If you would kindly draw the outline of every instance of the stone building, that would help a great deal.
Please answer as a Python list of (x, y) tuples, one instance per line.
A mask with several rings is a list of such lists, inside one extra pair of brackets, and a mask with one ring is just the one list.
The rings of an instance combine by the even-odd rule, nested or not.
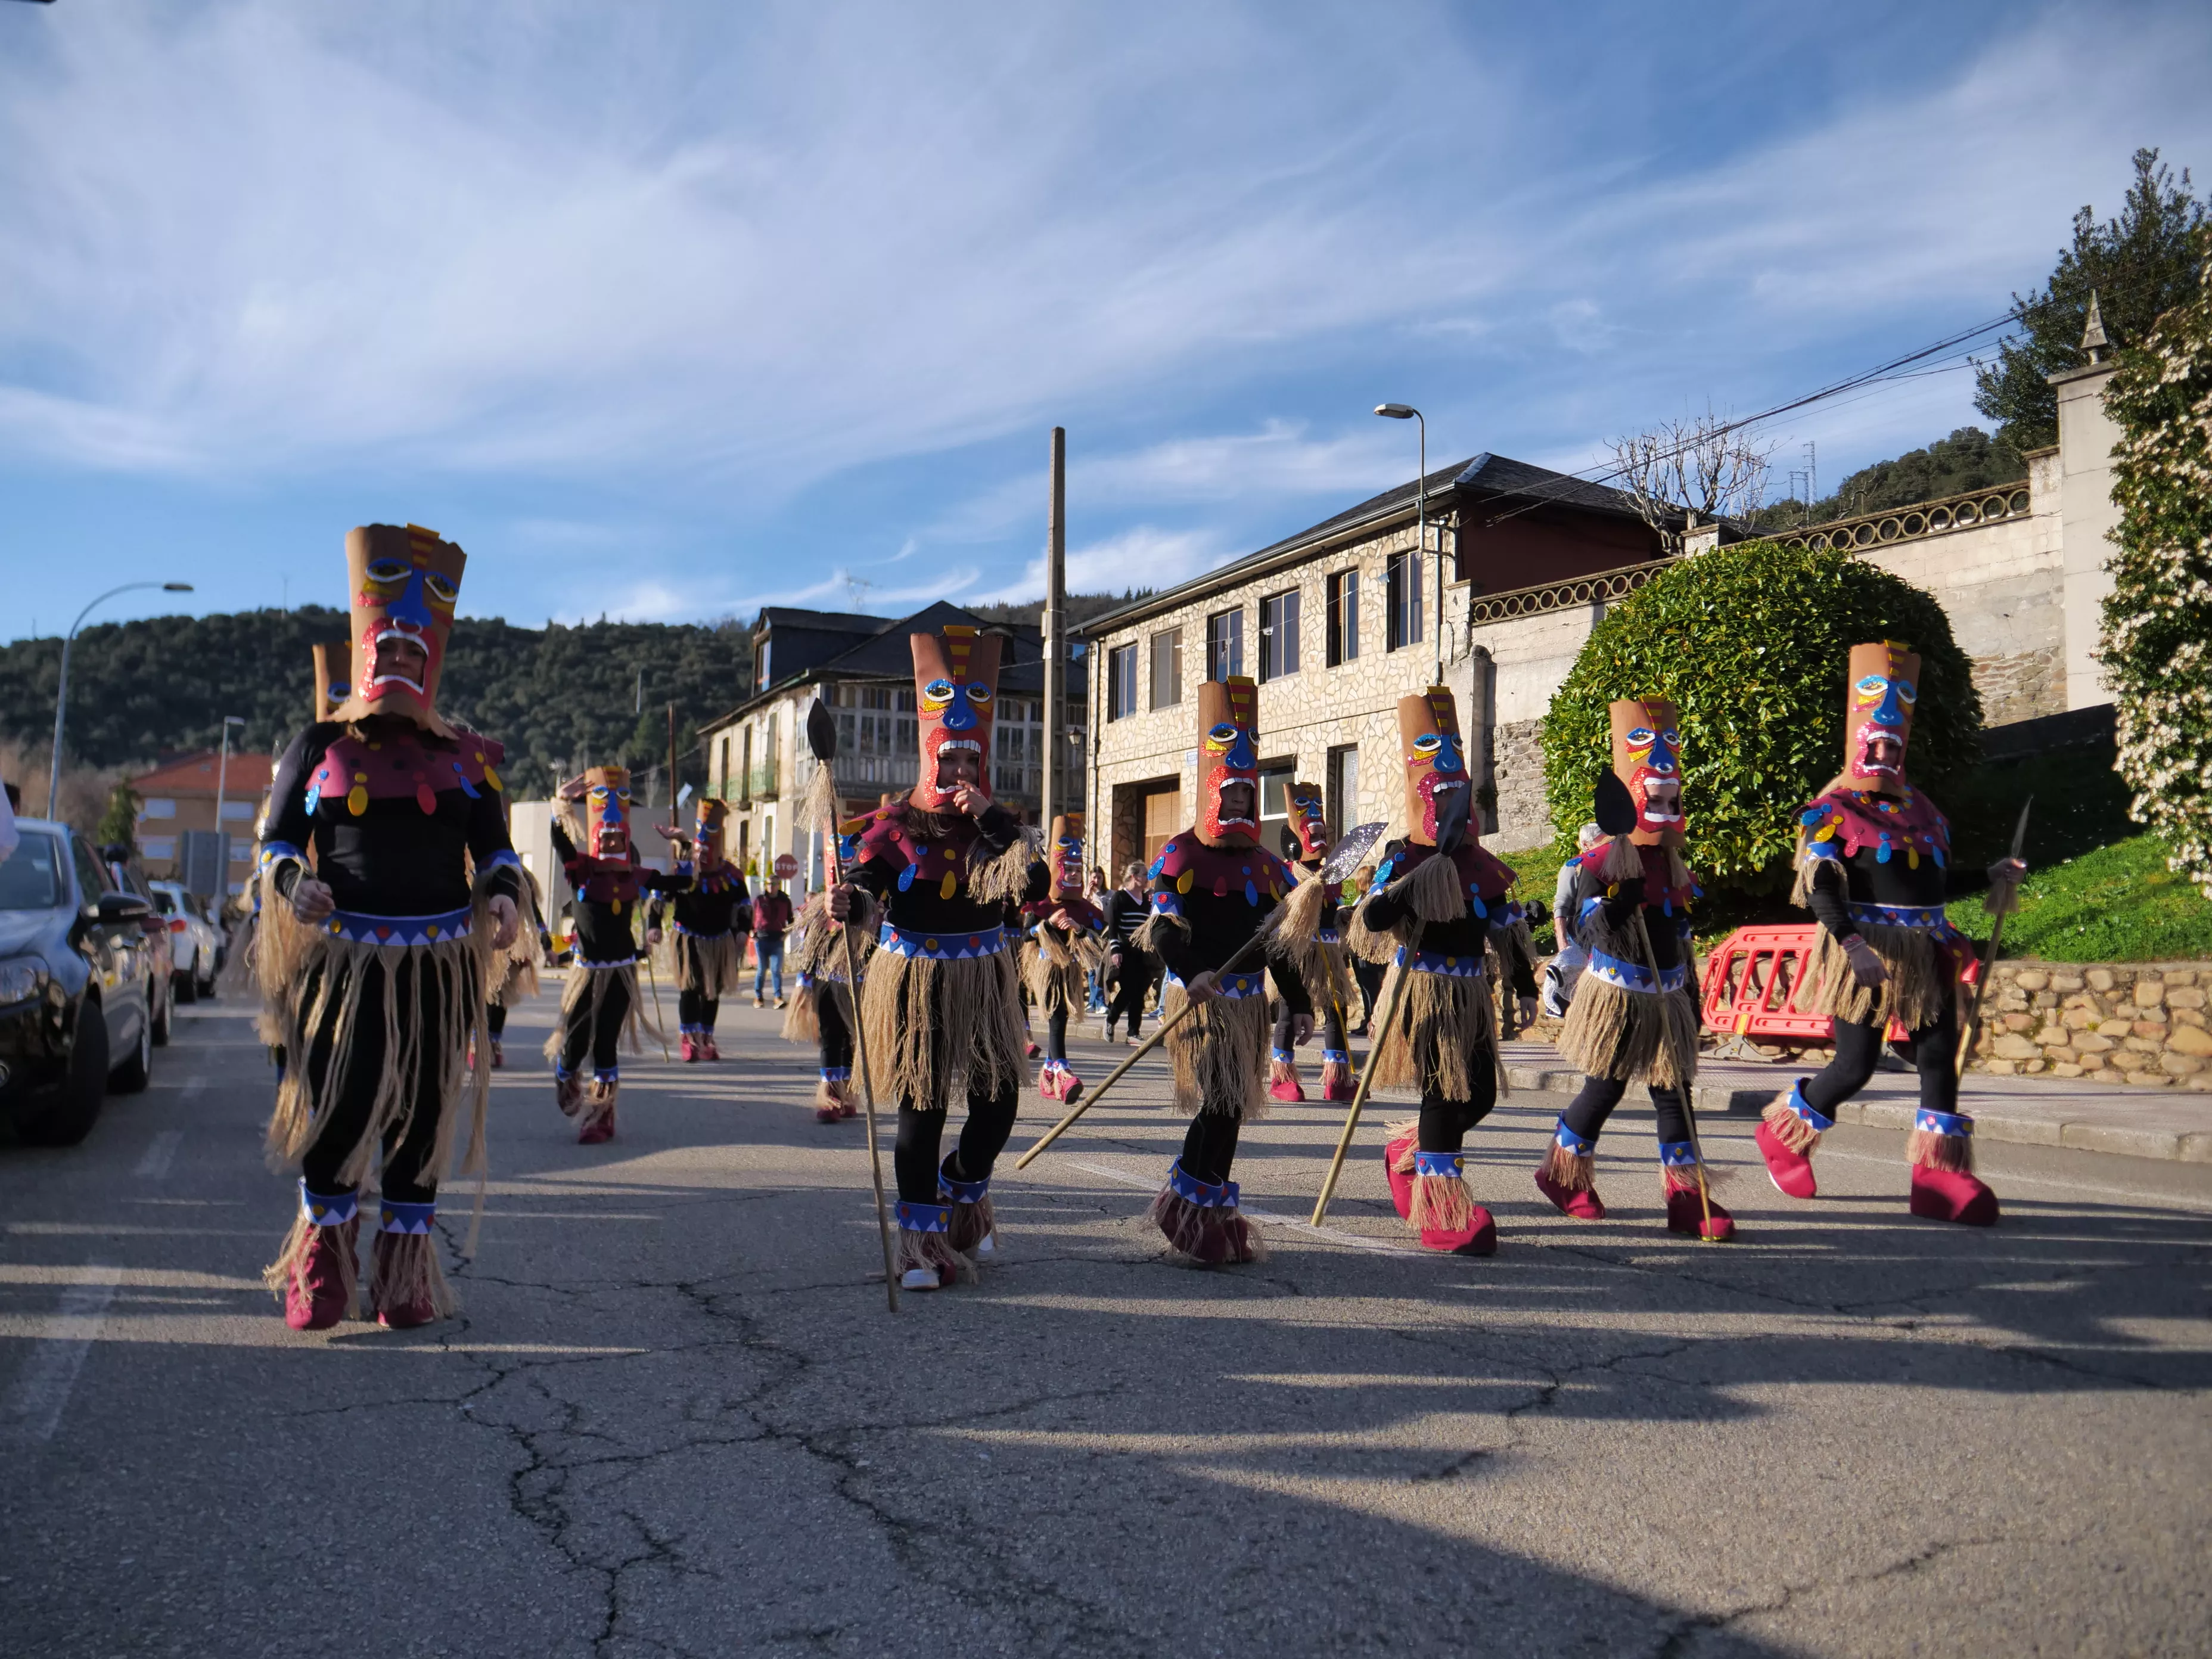
[[(755, 875), (772, 872), (776, 856), (791, 854), (799, 867), (799, 884), (811, 890), (822, 883), (821, 848), (801, 809), (816, 767), (804, 732), (808, 711), (817, 696), (835, 713), (839, 728), (838, 783), (844, 813), (873, 809), (884, 793), (902, 794), (916, 782), (919, 764), (909, 634), (963, 623), (1005, 636), (994, 727), (992, 784), (994, 799), (1032, 821), (1038, 811), (1046, 744), (1041, 635), (1035, 624), (990, 623), (941, 601), (902, 619), (773, 606), (761, 611), (751, 634), (756, 684), (744, 702), (700, 727), (711, 793), (730, 803), (726, 842), (730, 856)], [(1083, 664), (1079, 654), (1071, 664), (1060, 749), (1062, 799), (1074, 799), (1079, 790), (1085, 717)]]
[[(1457, 691), (1472, 768), (1486, 780), (1490, 680), (1472, 672), (1468, 596), (1617, 580), (1613, 573), (1656, 568), (1662, 541), (1623, 494), (1487, 453), (1393, 489), (1213, 572), (1116, 610), (1086, 624), (1091, 705), (1097, 708), (1086, 799), (1094, 860), (1115, 866), (1151, 854), (1195, 816), (1194, 685), (1238, 672), (1257, 679), (1263, 833), (1272, 846), (1285, 819), (1284, 786), (1295, 776), (1322, 785), (1333, 825), (1393, 817), (1400, 798), (1396, 701), (1443, 677)], [(1424, 556), (1417, 537), (1425, 506), (1429, 541)]]

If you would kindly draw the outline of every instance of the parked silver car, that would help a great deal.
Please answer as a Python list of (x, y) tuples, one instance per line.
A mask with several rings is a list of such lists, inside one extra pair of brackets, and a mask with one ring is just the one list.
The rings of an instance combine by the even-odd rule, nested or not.
[(166, 921), (171, 938), (173, 979), (178, 1002), (191, 1003), (201, 996), (213, 996), (226, 942), (224, 933), (212, 922), (206, 901), (173, 880), (149, 882), (151, 899)]

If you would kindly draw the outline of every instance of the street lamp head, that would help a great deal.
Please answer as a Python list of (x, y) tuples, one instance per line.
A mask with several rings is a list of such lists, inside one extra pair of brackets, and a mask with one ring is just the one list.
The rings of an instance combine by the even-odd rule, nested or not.
[(1414, 417), (1417, 412), (1412, 406), (1395, 403), (1385, 403), (1376, 406), (1373, 411), (1376, 416), (1401, 420)]
[(234, 725), (242, 726), (247, 723), (246, 717), (234, 716), (223, 716), (223, 722), (226, 726)]
[(193, 592), (194, 588), (192, 583), (173, 581), (161, 584), (163, 591), (174, 592)]

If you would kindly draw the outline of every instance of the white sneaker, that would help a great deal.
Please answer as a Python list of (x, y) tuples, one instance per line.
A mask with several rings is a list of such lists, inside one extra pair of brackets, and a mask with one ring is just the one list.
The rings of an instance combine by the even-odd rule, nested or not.
[(933, 1291), (941, 1288), (939, 1273), (933, 1268), (918, 1267), (906, 1270), (901, 1280), (902, 1289), (912, 1291)]

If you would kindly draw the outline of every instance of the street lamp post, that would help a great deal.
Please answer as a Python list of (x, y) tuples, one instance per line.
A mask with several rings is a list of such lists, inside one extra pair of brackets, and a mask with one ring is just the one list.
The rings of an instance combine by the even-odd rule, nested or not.
[(243, 726), (246, 723), (244, 717), (225, 716), (222, 721), (221, 751), (218, 773), (218, 788), (215, 817), (215, 828), (217, 839), (218, 863), (216, 902), (219, 907), (227, 902), (228, 896), (228, 834), (224, 825), (224, 811), (226, 793), (228, 732), (233, 726)]
[(157, 583), (148, 581), (125, 584), (97, 597), (81, 611), (65, 637), (60, 667), (46, 812), (51, 818), (56, 812), (62, 758), (70, 657), (76, 633), (90, 611), (110, 598), (129, 591), (158, 587), (166, 592), (193, 592), (192, 584), (182, 582)]
[[(1417, 475), (1417, 526), (1420, 553), (1425, 556), (1428, 550), (1425, 529), (1425, 421), (1420, 411), (1411, 406), (1394, 402), (1377, 405), (1373, 413), (1382, 417), (1401, 420), (1410, 418), (1418, 422), (1419, 434), (1419, 470)], [(1437, 612), (1435, 632), (1436, 658), (1435, 684), (1443, 684), (1443, 638), (1444, 617), (1442, 544), (1440, 538), (1437, 552), (1435, 586)]]

